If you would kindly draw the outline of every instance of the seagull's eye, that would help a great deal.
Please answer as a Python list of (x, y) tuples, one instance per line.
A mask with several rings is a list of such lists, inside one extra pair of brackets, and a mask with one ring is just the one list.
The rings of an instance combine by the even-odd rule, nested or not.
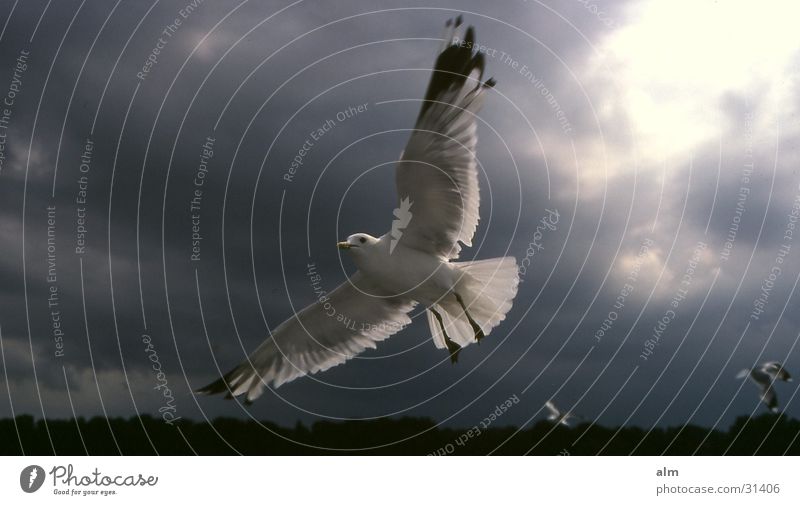
[(362, 244), (366, 242), (366, 238), (364, 237), (360, 237), (359, 240), (361, 244), (362, 242)]

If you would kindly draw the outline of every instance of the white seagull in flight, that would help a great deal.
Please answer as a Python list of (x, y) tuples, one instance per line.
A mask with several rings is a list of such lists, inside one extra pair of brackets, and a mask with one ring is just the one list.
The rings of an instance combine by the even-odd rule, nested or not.
[(561, 424), (568, 427), (570, 426), (570, 421), (574, 419), (579, 421), (581, 418), (570, 411), (563, 412), (551, 401), (547, 401), (545, 405), (549, 411), (548, 420), (556, 424)]
[(433, 341), (437, 348), (447, 349), (454, 363), (461, 348), (480, 340), (505, 319), (517, 291), (519, 280), (516, 259), (509, 257), (456, 263), (462, 245), (470, 246), (479, 221), (479, 186), (475, 155), (477, 136), (476, 115), (495, 80), (482, 81), (484, 57), (475, 51), (474, 29), (470, 26), (460, 41), (454, 36), (461, 23), (460, 17), (453, 23), (448, 21), (444, 40), (413, 132), (395, 170), (398, 199), (397, 219), (390, 232), (378, 238), (362, 233), (351, 235), (337, 247), (348, 252), (359, 270), (330, 294), (326, 304), (313, 303), (283, 322), (245, 361), (216, 381), (197, 391), (206, 394), (227, 393), (228, 398), (243, 395), (248, 403), (259, 397), (269, 382), (275, 388), (294, 379), (339, 365), (412, 323), (408, 314), (417, 303), (424, 304)]
[(778, 413), (778, 402), (776, 394), (773, 387), (775, 380), (782, 380), (786, 382), (792, 382), (792, 378), (779, 362), (766, 362), (751, 370), (745, 369), (739, 372), (736, 377), (740, 379), (748, 377), (761, 389), (761, 401), (774, 413)]

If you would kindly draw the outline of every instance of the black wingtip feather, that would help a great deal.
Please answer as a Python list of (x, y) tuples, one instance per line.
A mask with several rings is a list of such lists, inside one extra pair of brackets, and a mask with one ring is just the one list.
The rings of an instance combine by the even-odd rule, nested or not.
[[(475, 68), (479, 70), (479, 81), (482, 77), (485, 64), (484, 54), (475, 51), (475, 27), (469, 26), (463, 40), (450, 44), (438, 55), (418, 118), (418, 121), (432, 104), (441, 94), (454, 87), (461, 87)], [(456, 27), (460, 25), (462, 21), (460, 15), (455, 22)], [(490, 78), (491, 85), (493, 86), (495, 81)]]
[(223, 393), (227, 393), (225, 398), (232, 398), (231, 392), (229, 384), (232, 375), (235, 369), (230, 371), (215, 381), (194, 391), (197, 393), (207, 395), (211, 395)]
[(221, 378), (199, 389), (195, 390), (196, 393), (208, 395), (218, 394), (224, 392), (228, 390), (227, 385), (223, 378)]
[(484, 71), (485, 65), (485, 55), (482, 53), (478, 53), (473, 59), (470, 70), (471, 71), (477, 68), (479, 71), (479, 76), (483, 77), (482, 76)]
[(475, 36), (475, 32), (474, 27), (470, 26), (467, 30), (465, 35), (464, 40), (466, 44), (465, 45), (470, 48), (474, 46)]
[(462, 15), (458, 15), (455, 22), (455, 27), (459, 27), (462, 23), (463, 19), (462, 20)]

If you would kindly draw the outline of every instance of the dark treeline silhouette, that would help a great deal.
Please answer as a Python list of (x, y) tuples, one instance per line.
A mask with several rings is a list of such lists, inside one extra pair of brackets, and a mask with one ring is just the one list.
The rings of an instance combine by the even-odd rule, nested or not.
[(434, 421), (426, 418), (406, 418), (340, 422), (318, 421), (309, 428), (299, 423), (293, 428), (280, 427), (271, 423), (220, 417), (210, 423), (182, 420), (170, 425), (147, 415), (128, 419), (102, 418), (37, 421), (28, 416), (0, 420), (0, 455), (156, 455), (236, 455), (380, 454), (385, 455), (422, 455), (429, 454), (482, 455), (491, 453), (501, 455), (629, 455), (691, 455), (763, 455), (800, 454), (800, 421), (784, 416), (765, 414), (755, 418), (740, 417), (726, 432), (690, 425), (680, 428), (655, 429), (650, 432), (634, 427), (618, 429), (586, 424), (569, 428), (540, 422), (523, 431), (515, 428), (461, 429), (436, 427)]

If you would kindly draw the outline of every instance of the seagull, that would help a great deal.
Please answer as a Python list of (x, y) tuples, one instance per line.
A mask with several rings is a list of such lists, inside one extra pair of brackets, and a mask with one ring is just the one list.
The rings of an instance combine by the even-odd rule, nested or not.
[(554, 422), (556, 424), (561, 424), (568, 427), (570, 426), (570, 420), (575, 419), (580, 421), (580, 417), (574, 414), (570, 411), (563, 413), (561, 411), (558, 407), (556, 407), (552, 401), (547, 401), (545, 405), (550, 412), (548, 416), (548, 421)]
[(457, 262), (462, 245), (470, 247), (479, 221), (479, 183), (475, 156), (477, 122), (476, 118), (489, 89), (496, 83), (492, 78), (483, 82), (484, 56), (476, 51), (474, 27), (469, 27), (461, 40), (456, 37), (461, 25), (461, 16), (446, 23), (445, 34), (413, 132), (396, 166), (397, 209), (393, 213), (395, 220), (389, 232), (377, 238), (365, 233), (355, 233), (336, 245), (355, 262), (358, 271), (328, 295), (325, 303), (315, 302), (284, 321), (240, 364), (214, 382), (196, 391), (203, 394), (226, 393), (227, 398), (243, 396), (246, 404), (258, 398), (270, 383), (274, 389), (292, 380), (337, 366), (393, 335), (412, 322), (409, 314), (418, 303), (424, 306), (434, 345), (447, 352), (454, 364), (461, 349), (485, 337), (504, 320), (517, 293), (520, 272), (514, 257)]
[(739, 372), (736, 377), (740, 380), (748, 376), (761, 390), (761, 401), (774, 413), (778, 413), (778, 403), (776, 394), (773, 387), (775, 380), (781, 380), (787, 382), (792, 382), (792, 378), (779, 362), (766, 362), (752, 369), (745, 369)]

